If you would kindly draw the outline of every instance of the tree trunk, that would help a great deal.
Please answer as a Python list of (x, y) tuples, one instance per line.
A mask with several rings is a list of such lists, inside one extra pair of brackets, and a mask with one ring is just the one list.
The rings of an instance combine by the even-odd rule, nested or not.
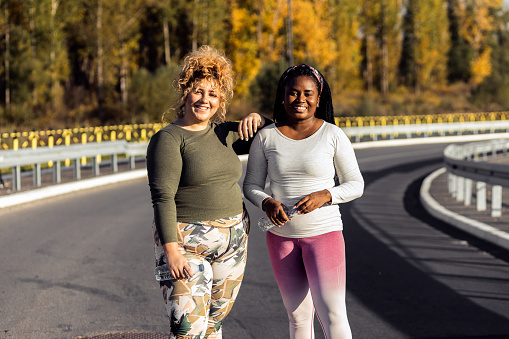
[(5, 35), (6, 47), (4, 64), (5, 68), (5, 102), (6, 110), (9, 111), (10, 109), (10, 32), (9, 13), (8, 2), (5, 5), (5, 16), (6, 22)]
[(120, 83), (121, 95), (122, 105), (124, 108), (127, 107), (128, 94), (127, 87), (127, 72), (126, 51), (125, 42), (121, 42), (121, 60), (120, 79)]
[(420, 81), (419, 74), (420, 66), (417, 64), (416, 63), (414, 70), (415, 73), (414, 78), (415, 78), (414, 85), (414, 93), (417, 95), (421, 94), (420, 93)]
[(291, 0), (287, 0), (288, 2), (288, 47), (289, 65), (290, 67), (294, 65), (293, 41), (293, 22), (292, 15)]
[[(54, 94), (54, 90), (56, 86), (56, 50), (55, 52), (56, 46), (56, 39), (55, 18), (57, 9), (59, 5), (59, 1), (55, 0), (51, 0), (51, 11), (50, 24), (51, 34), (50, 53), (50, 57), (51, 79), (51, 89), (52, 89), (51, 93)], [(55, 104), (55, 97), (52, 95), (53, 104)]]
[(272, 24), (272, 28), (269, 35), (268, 44), (268, 50), (273, 52), (274, 48), (274, 44), (276, 27), (280, 12), (279, 13), (280, 5), (280, 1), (282, 0), (278, 0), (276, 6), (273, 17)]
[(381, 92), (383, 96), (386, 96), (388, 92), (388, 57), (387, 34), (387, 29), (385, 19), (385, 3), (382, 3), (381, 11), (382, 19), (382, 47), (381, 45), (382, 53), (382, 58), (381, 81)]
[(98, 0), (97, 19), (97, 65), (97, 91), (98, 113), (99, 118), (102, 122), (102, 113), (103, 91), (104, 78), (103, 71), (103, 53), (102, 30), (102, 24), (103, 4), (102, 0)]
[(30, 36), (31, 53), (32, 63), (32, 87), (33, 85), (32, 92), (32, 105), (37, 104), (38, 98), (35, 81), (35, 67), (34, 69), (36, 58), (36, 49), (35, 26), (35, 13), (36, 9), (34, 0), (30, 0), (29, 18)]
[(366, 38), (366, 81), (368, 93), (371, 94), (373, 90), (373, 85), (372, 58), (372, 53), (371, 49), (373, 42), (374, 38), (370, 33)]
[(169, 65), (171, 61), (170, 54), (170, 40), (169, 29), (169, 25), (167, 20), (164, 20), (163, 26), (164, 40), (165, 61), (166, 65)]
[(198, 47), (198, 12), (199, 0), (194, 0), (193, 17), (193, 22), (192, 41), (192, 51), (196, 51)]

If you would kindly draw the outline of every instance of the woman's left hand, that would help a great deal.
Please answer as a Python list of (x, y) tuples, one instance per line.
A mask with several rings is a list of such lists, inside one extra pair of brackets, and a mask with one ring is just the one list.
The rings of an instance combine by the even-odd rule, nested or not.
[(327, 203), (332, 201), (331, 193), (327, 190), (321, 190), (323, 191), (314, 192), (306, 196), (299, 201), (295, 206), (298, 210), (298, 214), (304, 214), (309, 213)]
[(251, 113), (248, 115), (239, 122), (238, 131), (239, 137), (243, 140), (249, 140), (250, 136), (252, 138), (257, 131), (259, 127), (264, 126), (265, 122), (265, 118), (257, 113)]

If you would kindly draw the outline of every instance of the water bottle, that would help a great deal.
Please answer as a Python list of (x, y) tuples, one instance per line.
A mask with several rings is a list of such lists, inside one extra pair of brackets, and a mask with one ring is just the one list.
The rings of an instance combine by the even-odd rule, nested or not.
[[(267, 231), (271, 229), (276, 226), (266, 215), (258, 220), (258, 225), (263, 231)], [(284, 211), (288, 218), (292, 218), (297, 212), (299, 210), (294, 207), (290, 212), (287, 207), (283, 204), (282, 206)]]
[[(164, 265), (157, 266), (154, 273), (157, 281), (167, 281), (165, 280), (174, 281), (178, 280), (174, 278), (168, 268), (167, 264), (162, 264)], [(204, 265), (202, 264), (195, 264), (190, 262), (188, 263), (191, 268), (193, 274), (195, 274), (198, 272), (203, 272), (204, 270)]]

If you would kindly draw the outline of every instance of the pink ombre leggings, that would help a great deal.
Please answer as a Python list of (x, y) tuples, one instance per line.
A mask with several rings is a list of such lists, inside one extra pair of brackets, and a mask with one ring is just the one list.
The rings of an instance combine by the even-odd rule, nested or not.
[(325, 335), (327, 339), (351, 338), (352, 336), (346, 313), (345, 297), (346, 293), (346, 268), (344, 239), (341, 231), (335, 231), (318, 236), (303, 238), (292, 238), (280, 237), (268, 231), (266, 239), (274, 274), (288, 314), (291, 339), (309, 339), (314, 338), (313, 324), (315, 309)]

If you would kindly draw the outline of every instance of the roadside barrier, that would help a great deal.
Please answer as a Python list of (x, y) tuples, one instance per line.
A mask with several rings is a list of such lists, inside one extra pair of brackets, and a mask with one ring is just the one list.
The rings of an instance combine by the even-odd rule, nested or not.
[(475, 187), (476, 207), (478, 211), (483, 211), (487, 210), (487, 185), (491, 185), (491, 217), (500, 217), (502, 214), (502, 187), (509, 187), (509, 163), (495, 162), (492, 160), (502, 155), (505, 156), (509, 153), (509, 139), (498, 139), (484, 142), (476, 142), (463, 145), (449, 145), (444, 151), (444, 160), (448, 175), (448, 191), (458, 201), (463, 202), (467, 206), (472, 204), (473, 189), (475, 180)]
[(78, 180), (81, 179), (81, 166), (85, 164), (87, 158), (92, 158), (92, 166), (93, 176), (99, 176), (100, 170), (101, 156), (107, 155), (111, 157), (111, 172), (118, 172), (118, 155), (125, 155), (129, 160), (129, 169), (135, 169), (135, 159), (136, 155), (145, 155), (148, 142), (129, 143), (124, 140), (119, 141), (110, 141), (98, 143), (76, 144), (48, 147), (31, 148), (14, 150), (8, 150), (0, 151), (0, 169), (5, 168), (12, 168), (12, 187), (13, 191), (19, 191), (21, 188), (21, 170), (23, 166), (30, 166), (33, 173), (33, 185), (37, 187), (41, 186), (41, 169), (43, 164), (50, 164), (53, 169), (53, 183), (61, 183), (61, 163), (68, 163), (73, 162), (74, 179)]
[[(371, 141), (386, 139), (411, 138), (434, 136), (460, 135), (466, 133), (492, 133), (508, 129), (509, 123), (509, 112), (483, 112), (481, 113), (462, 113), (392, 116), (335, 117), (336, 124), (341, 127), (354, 142)], [(152, 123), (150, 124), (138, 124), (56, 129), (39, 131), (9, 132), (0, 133), (0, 150), (59, 146), (72, 144), (109, 141), (125, 140), (129, 142), (147, 142), (151, 136), (164, 126), (162, 123)]]

